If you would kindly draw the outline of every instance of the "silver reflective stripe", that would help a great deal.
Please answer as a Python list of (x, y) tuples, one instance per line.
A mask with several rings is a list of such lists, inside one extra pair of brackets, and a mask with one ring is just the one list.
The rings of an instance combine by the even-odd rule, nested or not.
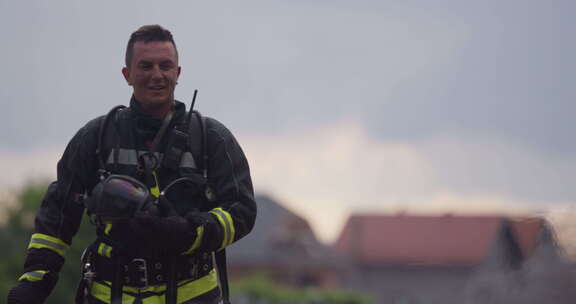
[(60, 244), (43, 239), (39, 238), (32, 238), (30, 243), (33, 244), (40, 244), (48, 246), (54, 248), (58, 250), (62, 250), (63, 251), (67, 249), (68, 248)]
[(223, 241), (223, 245), (226, 246), (227, 246), (233, 241), (229, 239), (232, 237), (231, 232), (232, 230), (230, 221), (229, 221), (227, 216), (220, 210), (216, 209), (211, 210), (211, 212), (217, 213), (221, 217), (225, 224), (225, 228), (224, 226), (225, 232), (225, 236)]
[[(124, 149), (120, 148), (122, 149), (118, 149), (118, 156), (117, 163), (123, 165), (134, 165), (134, 166), (138, 165), (137, 160), (137, 156), (135, 152), (135, 150)], [(116, 149), (112, 149), (109, 155), (107, 162), (107, 164), (113, 164), (114, 162), (115, 155)]]
[(181, 159), (180, 167), (183, 168), (197, 168), (196, 165), (195, 161), (191, 152), (184, 152), (184, 153)]
[(28, 272), (24, 274), (24, 275), (28, 277), (32, 277), (40, 279), (42, 279), (45, 274), (45, 272), (31, 271), (33, 272)]
[[(137, 151), (133, 149), (127, 149), (119, 148), (118, 151), (118, 158), (117, 162), (121, 165), (129, 165), (138, 166), (138, 157), (149, 152), (145, 151)], [(107, 164), (114, 164), (114, 156), (116, 149), (112, 149), (107, 160)], [(163, 156), (160, 152), (154, 152), (159, 161), (161, 161)]]
[[(127, 149), (120, 148), (118, 151), (118, 158), (117, 163), (121, 165), (138, 166), (138, 157), (146, 153), (150, 153), (147, 151), (143, 151), (131, 149)], [(185, 152), (182, 157), (180, 167), (187, 168), (196, 168), (195, 160), (190, 152)], [(114, 164), (114, 154), (117, 149), (112, 149), (107, 160), (107, 164)], [(163, 157), (163, 153), (155, 152), (156, 157), (158, 158), (159, 162), (162, 162)]]

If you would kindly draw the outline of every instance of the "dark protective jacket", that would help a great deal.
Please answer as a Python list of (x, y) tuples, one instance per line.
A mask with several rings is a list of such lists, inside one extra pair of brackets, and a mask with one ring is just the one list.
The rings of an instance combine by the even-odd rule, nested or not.
[[(216, 278), (210, 254), (239, 240), (251, 231), (256, 217), (256, 207), (248, 163), (238, 143), (228, 129), (215, 119), (205, 118), (208, 183), (213, 192), (211, 201), (202, 200), (194, 190), (184, 186), (177, 187), (168, 197), (180, 215), (194, 222), (196, 238), (188, 244), (182, 244), (185, 249), (179, 256), (190, 257), (178, 263), (189, 263), (178, 268), (202, 269), (203, 276), (188, 278), (187, 284), (179, 284), (178, 303), (185, 303), (192, 298), (218, 296)], [(36, 282), (49, 277), (53, 279), (64, 263), (64, 255), (79, 227), (84, 211), (83, 199), (99, 181), (99, 164), (95, 152), (98, 146), (98, 134), (105, 117), (101, 116), (89, 122), (77, 132), (68, 145), (57, 167), (57, 180), (50, 185), (35, 219), (35, 232), (31, 238), (25, 262), (25, 274), (19, 279)], [(137, 158), (139, 154), (148, 150), (162, 122), (145, 114), (133, 97), (128, 108), (120, 112), (112, 121), (116, 134), (107, 134), (101, 152), (107, 161), (107, 169), (116, 174), (125, 174), (140, 179)], [(94, 245), (100, 259), (112, 259), (121, 255), (126, 261), (135, 258), (157, 258), (163, 254), (152, 238), (135, 240), (129, 245), (114, 239), (116, 235), (130, 235), (130, 227), (112, 226), (99, 228), (98, 234), (107, 238), (99, 238)], [(197, 169), (198, 154), (192, 160), (188, 159), (188, 165), (172, 170), (160, 167), (157, 176), (160, 190), (173, 180)], [(106, 303), (110, 292), (106, 278), (97, 279), (92, 287), (92, 296)], [(172, 118), (168, 131), (185, 121), (186, 113), (185, 104), (176, 101)], [(158, 146), (160, 159), (169, 137), (165, 136)], [(150, 295), (161, 294), (157, 289), (144, 290)], [(124, 291), (130, 297), (135, 296), (126, 285)]]

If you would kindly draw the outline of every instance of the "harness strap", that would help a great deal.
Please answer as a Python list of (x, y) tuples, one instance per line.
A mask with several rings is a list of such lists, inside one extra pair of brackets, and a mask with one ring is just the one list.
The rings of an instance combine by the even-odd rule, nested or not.
[(163, 167), (174, 170), (178, 170), (182, 163), (186, 151), (189, 151), (192, 155), (198, 170), (207, 167), (204, 162), (205, 144), (205, 136), (204, 119), (199, 112), (192, 110), (189, 112), (187, 121), (175, 127), (171, 133), (164, 152)]
[(157, 146), (158, 147), (173, 117), (173, 111), (170, 111), (165, 117), (161, 126), (154, 138), (152, 146), (150, 150), (150, 151), (153, 155), (157, 150)]
[(177, 302), (177, 290), (176, 267), (176, 259), (172, 257), (169, 261), (169, 265), (167, 285), (166, 294), (166, 304), (176, 304)]
[(226, 253), (224, 248), (222, 250), (215, 252), (215, 260), (218, 272), (219, 281), (220, 280), (223, 304), (230, 304), (229, 287), (227, 274), (227, 270)]
[[(192, 115), (196, 118), (194, 119), (190, 116), (191, 119), (188, 122), (188, 131), (187, 144), (189, 149), (194, 156), (198, 156), (203, 157), (204, 148), (203, 150), (204, 142), (203, 138), (205, 137), (204, 126), (203, 122), (204, 118), (200, 113), (196, 111), (192, 111)], [(199, 159), (200, 163), (198, 164), (199, 168), (204, 168), (203, 164), (201, 159)]]
[[(205, 181), (208, 182), (208, 162), (209, 160), (207, 150), (207, 134), (205, 117), (198, 112), (194, 111), (197, 119), (193, 120), (189, 119), (189, 132), (188, 143), (191, 150), (201, 157), (199, 168), (202, 169), (202, 174)], [(229, 285), (227, 273), (227, 269), (226, 252), (224, 248), (223, 250), (216, 251), (214, 255), (216, 266), (218, 273), (222, 295), (223, 304), (230, 304)], [(205, 194), (207, 199), (210, 200), (214, 198), (210, 194), (211, 188), (206, 184)], [(192, 143), (192, 136), (193, 132), (197, 132), (195, 139), (200, 138), (200, 145)]]
[(123, 278), (123, 265), (121, 257), (117, 257), (114, 262), (115, 266), (114, 276), (114, 280), (111, 285), (111, 298), (110, 300), (111, 304), (122, 304), (122, 300)]
[(123, 105), (118, 105), (111, 109), (108, 113), (104, 119), (104, 122), (100, 126), (99, 131), (98, 144), (96, 150), (96, 154), (99, 162), (100, 168), (100, 174), (101, 174), (100, 178), (103, 179), (106, 172), (106, 167), (102, 149), (104, 136), (108, 127), (110, 120), (113, 116), (116, 117), (116, 112), (122, 109), (127, 108)]
[(158, 197), (160, 193), (159, 183), (157, 177), (157, 170), (160, 166), (159, 160), (157, 157), (155, 152), (157, 151), (159, 145), (162, 140), (167, 129), (171, 121), (173, 116), (173, 112), (171, 111), (165, 117), (160, 128), (156, 134), (153, 140), (152, 146), (150, 147), (149, 152), (142, 155), (140, 161), (141, 161), (144, 172), (145, 181), (151, 192), (155, 197)]

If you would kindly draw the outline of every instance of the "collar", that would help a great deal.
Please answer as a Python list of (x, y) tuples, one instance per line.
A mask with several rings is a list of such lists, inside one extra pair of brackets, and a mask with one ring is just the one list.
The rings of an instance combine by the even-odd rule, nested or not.
[[(129, 106), (135, 115), (136, 119), (143, 119), (152, 123), (153, 124), (159, 123), (160, 124), (162, 123), (162, 119), (156, 118), (144, 112), (144, 111), (139, 101), (135, 99), (134, 95), (132, 95)], [(177, 100), (175, 100), (173, 108), (174, 114), (172, 121), (176, 121), (177, 122), (181, 121), (184, 117), (186, 112), (186, 108), (185, 104)]]
[[(142, 136), (147, 140), (154, 137), (156, 133), (159, 129), (162, 124), (163, 120), (152, 116), (144, 112), (141, 106), (139, 101), (136, 100), (134, 96), (132, 96), (129, 107), (132, 111), (135, 124), (135, 129), (139, 137)], [(174, 113), (170, 127), (176, 124), (184, 121), (186, 112), (186, 108), (185, 104), (179, 101), (175, 100), (173, 109)]]

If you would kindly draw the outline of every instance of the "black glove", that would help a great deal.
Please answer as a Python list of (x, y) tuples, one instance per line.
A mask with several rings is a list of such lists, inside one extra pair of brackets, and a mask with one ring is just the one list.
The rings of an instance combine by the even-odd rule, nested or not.
[(184, 252), (190, 248), (196, 239), (196, 225), (190, 224), (186, 218), (176, 215), (164, 217), (153, 215), (140, 215), (132, 219), (114, 224), (110, 237), (115, 244), (111, 246), (119, 246), (126, 254), (138, 256), (174, 255)]
[(44, 303), (46, 299), (49, 295), (54, 287), (57, 281), (57, 276), (51, 273), (47, 273), (42, 280), (35, 282), (30, 282), (25, 280), (21, 281), (14, 287), (9, 291), (7, 298), (7, 304), (40, 304)]
[(141, 215), (133, 219), (131, 226), (137, 235), (139, 239), (146, 239), (149, 244), (153, 244), (157, 248), (162, 248), (162, 252), (166, 254), (178, 254), (184, 252), (190, 248), (196, 239), (197, 235), (195, 226), (190, 224), (186, 218), (175, 215), (165, 217), (146, 215)]

